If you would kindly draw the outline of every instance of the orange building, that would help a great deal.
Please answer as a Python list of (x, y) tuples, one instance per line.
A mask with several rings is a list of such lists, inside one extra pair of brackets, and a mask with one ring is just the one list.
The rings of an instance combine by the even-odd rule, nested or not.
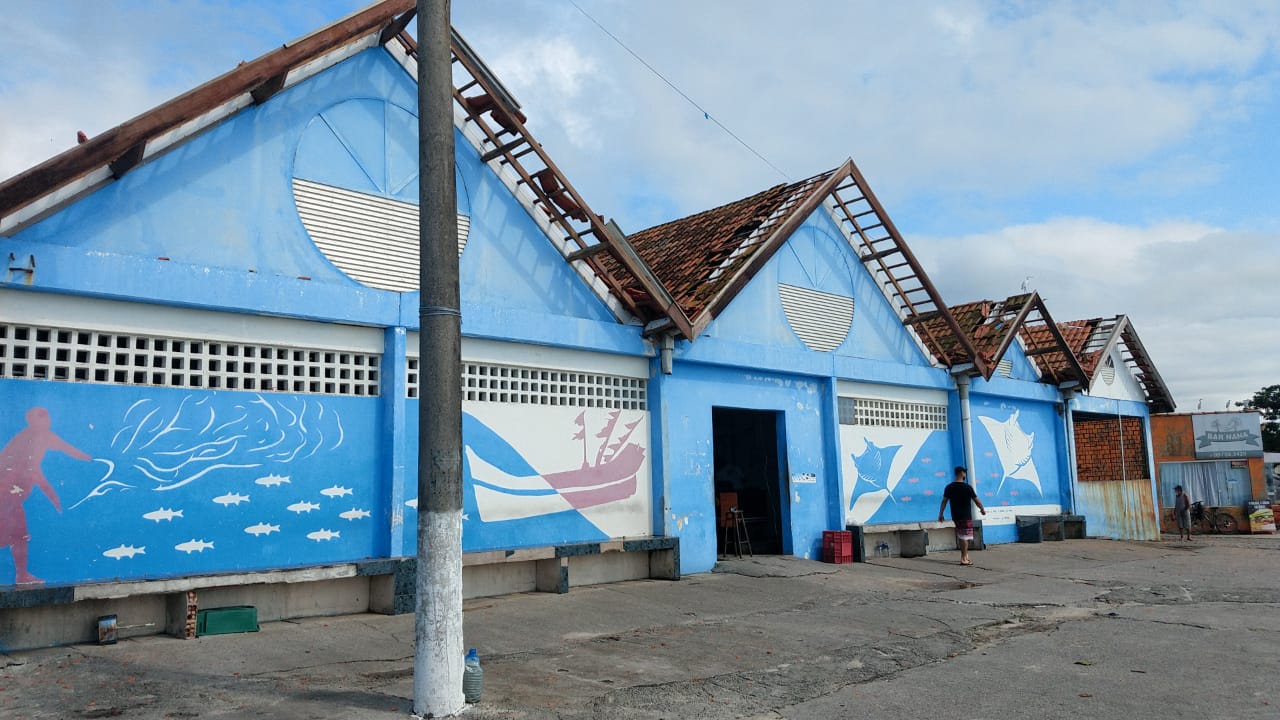
[(1242, 531), (1247, 531), (1249, 526), (1245, 505), (1249, 501), (1269, 499), (1261, 440), (1261, 417), (1256, 413), (1236, 412), (1154, 415), (1150, 417), (1153, 452), (1163, 532), (1176, 532), (1172, 511), (1175, 485), (1182, 485), (1192, 501), (1202, 501), (1206, 506), (1228, 512), (1235, 516)]

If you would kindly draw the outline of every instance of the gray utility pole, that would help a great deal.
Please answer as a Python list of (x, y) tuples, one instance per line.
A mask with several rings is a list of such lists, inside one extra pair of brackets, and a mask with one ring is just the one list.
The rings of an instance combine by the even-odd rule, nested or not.
[(465, 708), (462, 682), (464, 664), (462, 606), (462, 489), (460, 355), (461, 347), (450, 26), (450, 0), (417, 0), (419, 149), (420, 335), (420, 383), (418, 457), (418, 507), (414, 690), (414, 713), (421, 717), (448, 717)]

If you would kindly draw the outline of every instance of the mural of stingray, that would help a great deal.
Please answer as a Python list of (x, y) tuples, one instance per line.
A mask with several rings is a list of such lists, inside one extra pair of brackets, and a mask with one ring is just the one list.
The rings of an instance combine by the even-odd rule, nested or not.
[(907, 521), (925, 519), (923, 498), (940, 493), (946, 479), (944, 470), (949, 458), (946, 433), (940, 431), (881, 428), (854, 428), (843, 426), (841, 432), (845, 493), (846, 521), (852, 523)]
[(1025, 432), (1018, 423), (1019, 410), (1015, 408), (1009, 417), (1003, 421), (984, 416), (978, 418), (991, 438), (1003, 473), (996, 491), (998, 495), (1007, 479), (1019, 479), (1029, 481), (1042, 496), (1043, 494), (1039, 475), (1032, 457), (1034, 446), (1035, 434)]

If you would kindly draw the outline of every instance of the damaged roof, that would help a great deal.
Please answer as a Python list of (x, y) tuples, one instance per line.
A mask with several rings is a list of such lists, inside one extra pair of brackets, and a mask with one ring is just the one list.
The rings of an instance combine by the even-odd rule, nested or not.
[[(1122, 361), (1141, 386), (1147, 403), (1153, 413), (1173, 412), (1176, 404), (1169, 389), (1156, 369), (1128, 316), (1118, 315), (1111, 318), (1096, 318), (1058, 323), (1057, 327), (1072, 355), (1076, 358), (1085, 376), (1084, 389), (1089, 390), (1103, 374), (1108, 366), (1106, 360), (1118, 346)], [(1046, 354), (1036, 359), (1052, 369), (1068, 362), (1068, 357), (1060, 352)], [(1043, 336), (1045, 329), (1037, 329), (1034, 333)]]
[(972, 362), (982, 364), (926, 274), (851, 158), (837, 168), (794, 183), (782, 184), (740, 200), (638, 232), (627, 239), (666, 287), (693, 323), (692, 340), (708, 326), (814, 211), (824, 208), (917, 342), (928, 357), (934, 357), (920, 335), (931, 333), (931, 326), (918, 324), (923, 317), (935, 317), (957, 337), (955, 352), (937, 359), (945, 365)]
[(757, 194), (705, 211), (653, 227), (631, 235), (627, 239), (668, 288), (675, 299), (691, 318), (701, 314), (730, 283), (737, 272), (753, 260), (761, 257), (760, 248), (780, 223), (789, 217), (789, 211), (799, 205), (813, 207), (819, 187), (834, 171), (829, 171), (795, 183), (778, 185)]
[[(109, 130), (89, 139), (30, 169), (0, 183), (0, 237), (13, 234), (124, 175), (136, 167), (252, 105), (264, 103), (280, 92), (366, 49), (383, 45), (411, 73), (417, 47), (405, 29), (415, 16), (415, 0), (384, 0), (257, 58)], [(456, 31), (452, 32), (453, 65), (468, 77), (452, 93), (465, 118), (464, 134), (497, 173), (512, 175), (514, 191), (536, 219), (548, 218), (547, 237), (620, 321), (664, 319), (683, 332), (690, 331), (689, 321), (667, 292), (619, 234), (611, 233), (524, 126), (525, 117), (506, 89)], [(606, 269), (604, 255), (615, 261)]]
[[(984, 360), (985, 372), (980, 373), (989, 380), (996, 367), (1014, 342), (1020, 342), (1026, 354), (1040, 373), (1042, 381), (1057, 384), (1071, 381), (1086, 382), (1086, 375), (1039, 295), (1035, 291), (1012, 296), (1002, 301), (984, 300), (952, 306), (951, 311), (962, 331), (967, 334), (976, 353)], [(935, 315), (922, 320), (932, 331), (925, 336), (931, 339), (930, 348), (937, 356), (956, 356), (960, 345), (941, 318)]]

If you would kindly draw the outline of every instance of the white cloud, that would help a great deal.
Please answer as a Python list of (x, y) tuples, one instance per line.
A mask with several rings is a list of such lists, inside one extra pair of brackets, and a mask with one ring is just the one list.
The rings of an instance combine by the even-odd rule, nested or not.
[[(854, 157), (950, 302), (1008, 295), (1030, 274), (1059, 319), (1129, 313), (1185, 410), (1202, 396), (1216, 407), (1275, 381), (1277, 286), (1280, 220), (1264, 198), (1278, 187), (1257, 168), (1240, 169), (1239, 147), (1277, 159), (1274, 141), (1280, 61), (1280, 5), (1268, 0), (1221, 3), (986, 3), (973, 0), (915, 3), (802, 3), (581, 0), (585, 8), (694, 100), (796, 180)], [(534, 134), (596, 210), (635, 230), (756, 192), (783, 180), (566, 4), (511, 0), (454, 2), (454, 22), (525, 106)], [(154, 0), (143, 7), (68, 0), (10, 0), (6, 5), (7, 40), (0, 47), (0, 177), (6, 177), (72, 146), (78, 128), (93, 135), (365, 4), (365, 0), (297, 0), (228, 6), (196, 0)], [(911, 227), (959, 228), (946, 237), (915, 237)], [(1241, 217), (1238, 200), (1261, 197), (1244, 205), (1262, 214)]]
[(980, 299), (1000, 299), (1016, 292), (1027, 275), (1057, 321), (1128, 314), (1182, 410), (1193, 409), (1197, 399), (1204, 398), (1206, 409), (1247, 397), (1260, 387), (1280, 381), (1274, 374), (1280, 343), (1275, 331), (1280, 325), (1280, 234), (1227, 232), (1196, 222), (1169, 222), (1146, 226), (1132, 226), (1082, 218), (1057, 218), (1049, 221), (959, 237), (918, 237), (909, 242), (946, 301), (952, 304)]

